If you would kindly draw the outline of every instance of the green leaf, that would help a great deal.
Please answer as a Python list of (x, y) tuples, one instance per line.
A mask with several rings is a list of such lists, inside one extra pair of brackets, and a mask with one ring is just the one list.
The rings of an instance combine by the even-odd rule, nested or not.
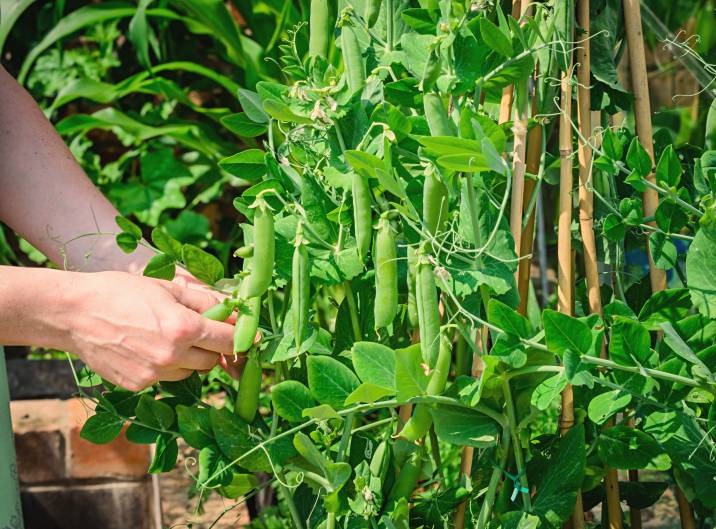
[(174, 258), (165, 254), (159, 254), (152, 257), (145, 267), (143, 273), (144, 276), (171, 281), (175, 277), (176, 267)]
[(415, 396), (426, 394), (425, 393), (429, 379), (423, 360), (419, 343), (406, 348), (396, 350), (395, 359), (396, 357), (395, 386), (397, 389), (397, 397), (399, 401), (406, 401)]
[(566, 350), (571, 350), (581, 355), (586, 355), (590, 353), (592, 342), (592, 334), (590, 328), (584, 323), (572, 317), (550, 309), (545, 309), (543, 313), (543, 322), (545, 333), (545, 339), (548, 347), (554, 354), (563, 355)]
[(631, 395), (621, 390), (612, 390), (598, 395), (591, 400), (588, 407), (588, 415), (591, 421), (597, 424), (603, 424), (611, 417), (619, 411), (625, 408), (632, 400)]
[(105, 444), (114, 440), (120, 433), (124, 424), (124, 420), (112, 414), (104, 412), (99, 412), (90, 417), (85, 423), (80, 433), (80, 437), (95, 444)]
[(364, 382), (357, 387), (346, 399), (344, 404), (347, 406), (358, 403), (373, 403), (385, 397), (395, 394), (395, 389), (391, 388), (388, 388), (370, 383)]
[(267, 170), (265, 162), (265, 152), (259, 149), (247, 149), (219, 161), (219, 166), (226, 171), (236, 177), (253, 182), (261, 178), (265, 175)]
[(126, 253), (131, 253), (137, 248), (139, 240), (132, 234), (127, 232), (122, 232), (117, 234), (115, 238), (116, 242), (120, 249)]
[(201, 449), (214, 443), (214, 436), (211, 428), (209, 410), (205, 408), (192, 407), (181, 405), (176, 406), (179, 432), (189, 446), (197, 449)]
[(291, 380), (286, 380), (274, 386), (271, 390), (271, 396), (273, 405), (279, 416), (293, 423), (303, 421), (302, 410), (315, 406), (315, 401), (307, 387), (303, 384), (297, 381)]
[(586, 462), (586, 453), (583, 424), (579, 424), (572, 427), (566, 435), (560, 439), (552, 453), (551, 462), (539, 485), (534, 500), (532, 512), (553, 526), (567, 519), (573, 512), (577, 494), (581, 486), (584, 475)]
[(343, 409), (346, 398), (360, 385), (359, 380), (349, 368), (334, 358), (326, 356), (309, 356), (307, 359), (308, 385), (313, 396), (319, 403), (329, 405), (336, 409)]
[(649, 237), (649, 247), (653, 260), (657, 267), (663, 270), (668, 270), (677, 266), (677, 250), (673, 242), (667, 236), (660, 232), (652, 232)]
[(175, 397), (179, 403), (191, 405), (200, 402), (202, 389), (202, 379), (195, 370), (191, 375), (183, 379), (176, 381), (164, 381), (160, 382), (160, 386), (163, 391)]
[(561, 392), (567, 386), (567, 379), (561, 372), (541, 382), (535, 389), (532, 394), (531, 400), (531, 404), (538, 409), (543, 411), (549, 409), (553, 402), (561, 396)]
[(642, 365), (648, 365), (651, 354), (651, 342), (649, 333), (644, 326), (630, 318), (616, 316), (612, 328), (612, 335), (609, 347), (609, 355), (611, 359), (620, 364), (629, 366)]
[(641, 469), (647, 467), (652, 460), (663, 452), (657, 442), (649, 435), (641, 431), (625, 425), (619, 425), (604, 430), (597, 439), (597, 449), (599, 457), (605, 464), (617, 469)]
[(606, 155), (613, 161), (620, 161), (623, 154), (623, 146), (617, 135), (609, 128), (607, 128), (602, 139), (602, 148)]
[(172, 426), (174, 422), (175, 416), (174, 410), (168, 405), (147, 394), (143, 394), (140, 399), (136, 409), (136, 415), (138, 420), (145, 425), (162, 430), (169, 430)]
[(655, 219), (658, 227), (666, 233), (678, 233), (682, 228), (688, 224), (688, 216), (681, 207), (676, 204), (671, 202), (663, 201), (658, 206), (655, 213)]
[(685, 288), (678, 288), (674, 289), (668, 289), (654, 293), (646, 302), (639, 313), (639, 321), (651, 331), (659, 330), (662, 323), (669, 322), (675, 322), (685, 318), (692, 306), (690, 297), (689, 290)]
[(221, 118), (221, 124), (230, 131), (240, 137), (251, 138), (263, 135), (267, 132), (268, 128), (265, 123), (257, 123), (249, 118), (245, 112), (241, 112), (225, 116)]
[(466, 139), (449, 136), (423, 136), (418, 138), (420, 144), (424, 146), (429, 153), (437, 157), (451, 155), (478, 156), (482, 155), (482, 148), (481, 143), (475, 140)]
[(691, 364), (699, 368), (699, 372), (705, 376), (710, 383), (714, 383), (714, 378), (708, 366), (703, 362), (683, 339), (674, 328), (670, 321), (660, 323), (660, 327), (664, 333), (664, 342), (680, 357)]
[(224, 278), (224, 269), (222, 264), (217, 258), (205, 251), (191, 244), (185, 244), (183, 247), (183, 261), (190, 273), (199, 280), (211, 285)]
[(453, 154), (440, 156), (437, 161), (440, 166), (446, 169), (458, 172), (468, 172), (472, 173), (489, 171), (493, 169), (483, 154), (475, 153), (471, 154)]
[(609, 241), (620, 242), (624, 240), (626, 233), (626, 227), (619, 216), (613, 213), (609, 213), (605, 218), (603, 224), (603, 231), (604, 235)]
[(310, 118), (296, 114), (289, 106), (282, 102), (274, 99), (269, 99), (264, 101), (263, 102), (263, 107), (266, 113), (270, 115), (273, 118), (279, 121), (299, 124), (310, 125), (314, 123)]
[(394, 392), (395, 388), (396, 356), (395, 352), (388, 347), (378, 343), (372, 342), (354, 342), (351, 352), (353, 365), (356, 372), (361, 381), (385, 388)]
[(157, 473), (168, 472), (174, 469), (176, 465), (178, 454), (178, 444), (176, 438), (169, 434), (161, 434), (157, 439), (155, 448), (154, 457), (147, 472), (151, 474)]
[(175, 239), (161, 228), (157, 227), (152, 230), (151, 237), (153, 244), (162, 252), (172, 257), (173, 259), (178, 261), (182, 259), (182, 244)]
[(481, 18), (479, 24), (480, 33), (482, 38), (485, 42), (492, 50), (501, 55), (508, 58), (512, 57), (513, 53), (512, 43), (509, 37), (502, 32), (496, 25), (486, 18)]
[(680, 177), (683, 171), (677, 155), (672, 145), (668, 145), (664, 150), (657, 164), (656, 171), (656, 175), (657, 183), (668, 188), (679, 185)]
[(131, 443), (138, 444), (153, 444), (157, 442), (159, 435), (158, 431), (141, 426), (136, 423), (131, 423), (125, 431), (125, 436)]
[(302, 413), (302, 417), (306, 418), (310, 418), (317, 419), (321, 421), (326, 421), (332, 419), (342, 419), (335, 409), (329, 405), (325, 404), (320, 405), (304, 409)]
[(702, 228), (696, 234), (687, 254), (686, 261), (686, 269), (689, 289), (692, 301), (701, 314), (709, 318), (716, 318), (716, 269), (714, 265), (716, 261), (716, 236), (712, 230)]
[(522, 338), (529, 338), (533, 333), (529, 321), (515, 310), (504, 303), (494, 298), (490, 298), (488, 305), (488, 322), (498, 327), (506, 333)]
[(142, 234), (141, 229), (133, 222), (126, 218), (121, 216), (116, 216), (115, 221), (122, 231), (130, 234), (136, 239), (142, 239)]
[(223, 497), (231, 499), (237, 499), (247, 494), (260, 486), (260, 482), (256, 476), (252, 474), (233, 474), (230, 483), (218, 489), (218, 491)]
[(230, 460), (238, 460), (238, 465), (252, 472), (264, 471), (269, 472), (271, 468), (263, 450), (257, 450), (248, 455), (249, 450), (256, 448), (260, 441), (258, 437), (252, 434), (250, 426), (226, 408), (211, 408), (209, 412), (210, 424), (216, 441), (223, 454)]
[(498, 424), (492, 419), (480, 413), (469, 409), (437, 405), (431, 412), (436, 433), (439, 439), (452, 445), (477, 447), (484, 448), (495, 445), (499, 431)]
[(256, 123), (268, 124), (269, 120), (269, 117), (263, 109), (261, 99), (258, 93), (242, 88), (238, 88), (238, 98), (242, 109), (250, 120)]
[(651, 174), (652, 170), (652, 162), (648, 153), (640, 143), (638, 138), (634, 137), (627, 152), (626, 158), (627, 166), (640, 177), (645, 178)]

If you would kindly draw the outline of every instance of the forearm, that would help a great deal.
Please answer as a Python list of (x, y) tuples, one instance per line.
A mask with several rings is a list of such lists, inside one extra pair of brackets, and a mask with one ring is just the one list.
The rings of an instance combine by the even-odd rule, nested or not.
[(149, 249), (140, 247), (132, 254), (124, 254), (116, 244), (113, 235), (120, 231), (114, 220), (118, 212), (87, 177), (67, 147), (30, 96), (4, 69), (0, 66), (0, 219), (21, 235), (58, 265), (71, 270), (91, 271), (108, 270), (138, 271), (153, 254)]
[(31, 345), (49, 348), (61, 348), (66, 344), (67, 336), (65, 321), (70, 310), (71, 300), (63, 294), (73, 289), (81, 274), (41, 268), (24, 268), (5, 266), (0, 266), (0, 344), (13, 345)]

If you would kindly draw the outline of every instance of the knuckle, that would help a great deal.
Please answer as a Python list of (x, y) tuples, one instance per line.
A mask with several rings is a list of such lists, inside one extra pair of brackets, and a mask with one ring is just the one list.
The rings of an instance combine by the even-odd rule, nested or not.
[(197, 326), (194, 320), (184, 315), (178, 315), (167, 323), (165, 327), (165, 334), (171, 343), (181, 343), (189, 340), (197, 333)]
[(175, 363), (178, 356), (176, 349), (172, 348), (167, 348), (167, 349), (156, 351), (154, 358), (154, 365), (161, 367), (167, 367), (171, 366)]

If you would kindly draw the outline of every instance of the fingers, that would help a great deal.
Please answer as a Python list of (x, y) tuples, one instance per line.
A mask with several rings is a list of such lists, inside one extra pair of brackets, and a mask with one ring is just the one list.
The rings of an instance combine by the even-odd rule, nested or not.
[(234, 328), (232, 324), (222, 322), (218, 322), (203, 318), (197, 315), (201, 320), (199, 327), (197, 336), (192, 344), (196, 347), (221, 354), (233, 354), (233, 336)]
[(164, 281), (160, 281), (161, 286), (170, 292), (179, 303), (198, 313), (203, 312), (212, 306), (216, 304), (219, 298), (208, 291), (203, 291), (184, 287), (171, 282)]
[(179, 354), (177, 358), (177, 365), (181, 368), (193, 371), (204, 371), (212, 369), (218, 362), (221, 356), (213, 352), (196, 347), (190, 347), (189, 349)]
[(177, 369), (166, 370), (161, 373), (161, 381), (178, 381), (187, 378), (192, 374), (194, 370), (179, 368), (175, 368)]

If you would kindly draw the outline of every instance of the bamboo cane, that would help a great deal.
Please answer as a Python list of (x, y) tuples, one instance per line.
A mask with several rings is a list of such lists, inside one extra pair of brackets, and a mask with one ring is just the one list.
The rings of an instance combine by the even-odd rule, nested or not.
[[(531, 265), (531, 256), (533, 248), (535, 226), (536, 208), (533, 208), (528, 218), (522, 237), (519, 254), (520, 259), (518, 267), (517, 282), (520, 302), (518, 308), (519, 314), (526, 315), (527, 311)], [(532, 175), (538, 174), (542, 152), (542, 125), (535, 125), (528, 133), (527, 142), (526, 171)], [(526, 179), (524, 185), (524, 197), (531, 197), (535, 190), (536, 182), (532, 179)], [(536, 93), (532, 102), (533, 115), (536, 111)], [(523, 214), (527, 211), (528, 205), (526, 202), (523, 206)]]
[[(592, 149), (588, 142), (592, 134), (590, 99), (590, 50), (589, 37), (590, 31), (589, 0), (579, 0), (577, 17), (581, 30), (581, 43), (577, 49), (578, 68), (577, 73), (578, 83), (577, 112), (580, 135), (578, 142), (579, 180), (579, 224), (583, 243), (585, 271), (590, 312), (603, 316), (597, 262), (597, 252), (593, 224), (594, 197), (590, 189), (591, 183)], [(609, 529), (622, 529), (618, 475), (615, 469), (606, 466), (605, 484)], [(605, 343), (603, 339), (601, 356), (606, 357)]]
[[(654, 167), (653, 136), (649, 92), (643, 36), (640, 5), (640, 0), (623, 0), (624, 17), (629, 57), (632, 89), (634, 94), (634, 109), (637, 135), (641, 144), (649, 155)], [(647, 253), (649, 261), (649, 273), (652, 292), (656, 292), (666, 289), (666, 272), (656, 267), (648, 244)], [(683, 529), (692, 529), (696, 526), (692, 510), (681, 490), (676, 486), (676, 492), (679, 504), (681, 523)], [(658, 196), (655, 190), (648, 188), (643, 193), (644, 216), (653, 217), (658, 206)], [(632, 519), (639, 518), (639, 526), (641, 522), (640, 513), (631, 513)], [(655, 182), (653, 171), (646, 179)], [(637, 474), (630, 474), (630, 479), (637, 480)]]
[[(558, 232), (558, 308), (562, 313), (570, 315), (573, 313), (574, 294), (573, 288), (574, 271), (574, 261), (571, 240), (573, 169), (572, 156), (572, 134), (571, 123), (572, 101), (571, 75), (572, 65), (572, 52), (569, 51), (569, 69), (561, 75), (561, 108), (559, 128), (560, 174)], [(560, 435), (564, 435), (575, 423), (573, 387), (569, 383), (562, 392), (562, 407), (559, 422)], [(571, 521), (566, 524), (571, 529), (584, 529), (583, 506), (581, 492), (578, 492)], [(573, 24), (572, 8), (573, 4), (570, 0), (568, 4), (568, 24)]]
[[(650, 103), (640, 8), (640, 0), (624, 0), (623, 5), (633, 93), (635, 98), (634, 107), (637, 135), (642, 146), (648, 152), (654, 166), (653, 140)], [(666, 272), (655, 266), (647, 244), (652, 293), (666, 289)], [(658, 206), (658, 195), (655, 190), (648, 188), (643, 192), (644, 216), (653, 217)], [(646, 178), (655, 183), (655, 178), (653, 172)], [(653, 221), (650, 225), (656, 225)]]
[[(514, 91), (513, 85), (508, 85), (503, 89), (498, 120), (499, 125), (510, 120), (511, 114)], [(511, 15), (513, 18), (517, 19), (521, 11), (521, 0), (513, 0)]]

